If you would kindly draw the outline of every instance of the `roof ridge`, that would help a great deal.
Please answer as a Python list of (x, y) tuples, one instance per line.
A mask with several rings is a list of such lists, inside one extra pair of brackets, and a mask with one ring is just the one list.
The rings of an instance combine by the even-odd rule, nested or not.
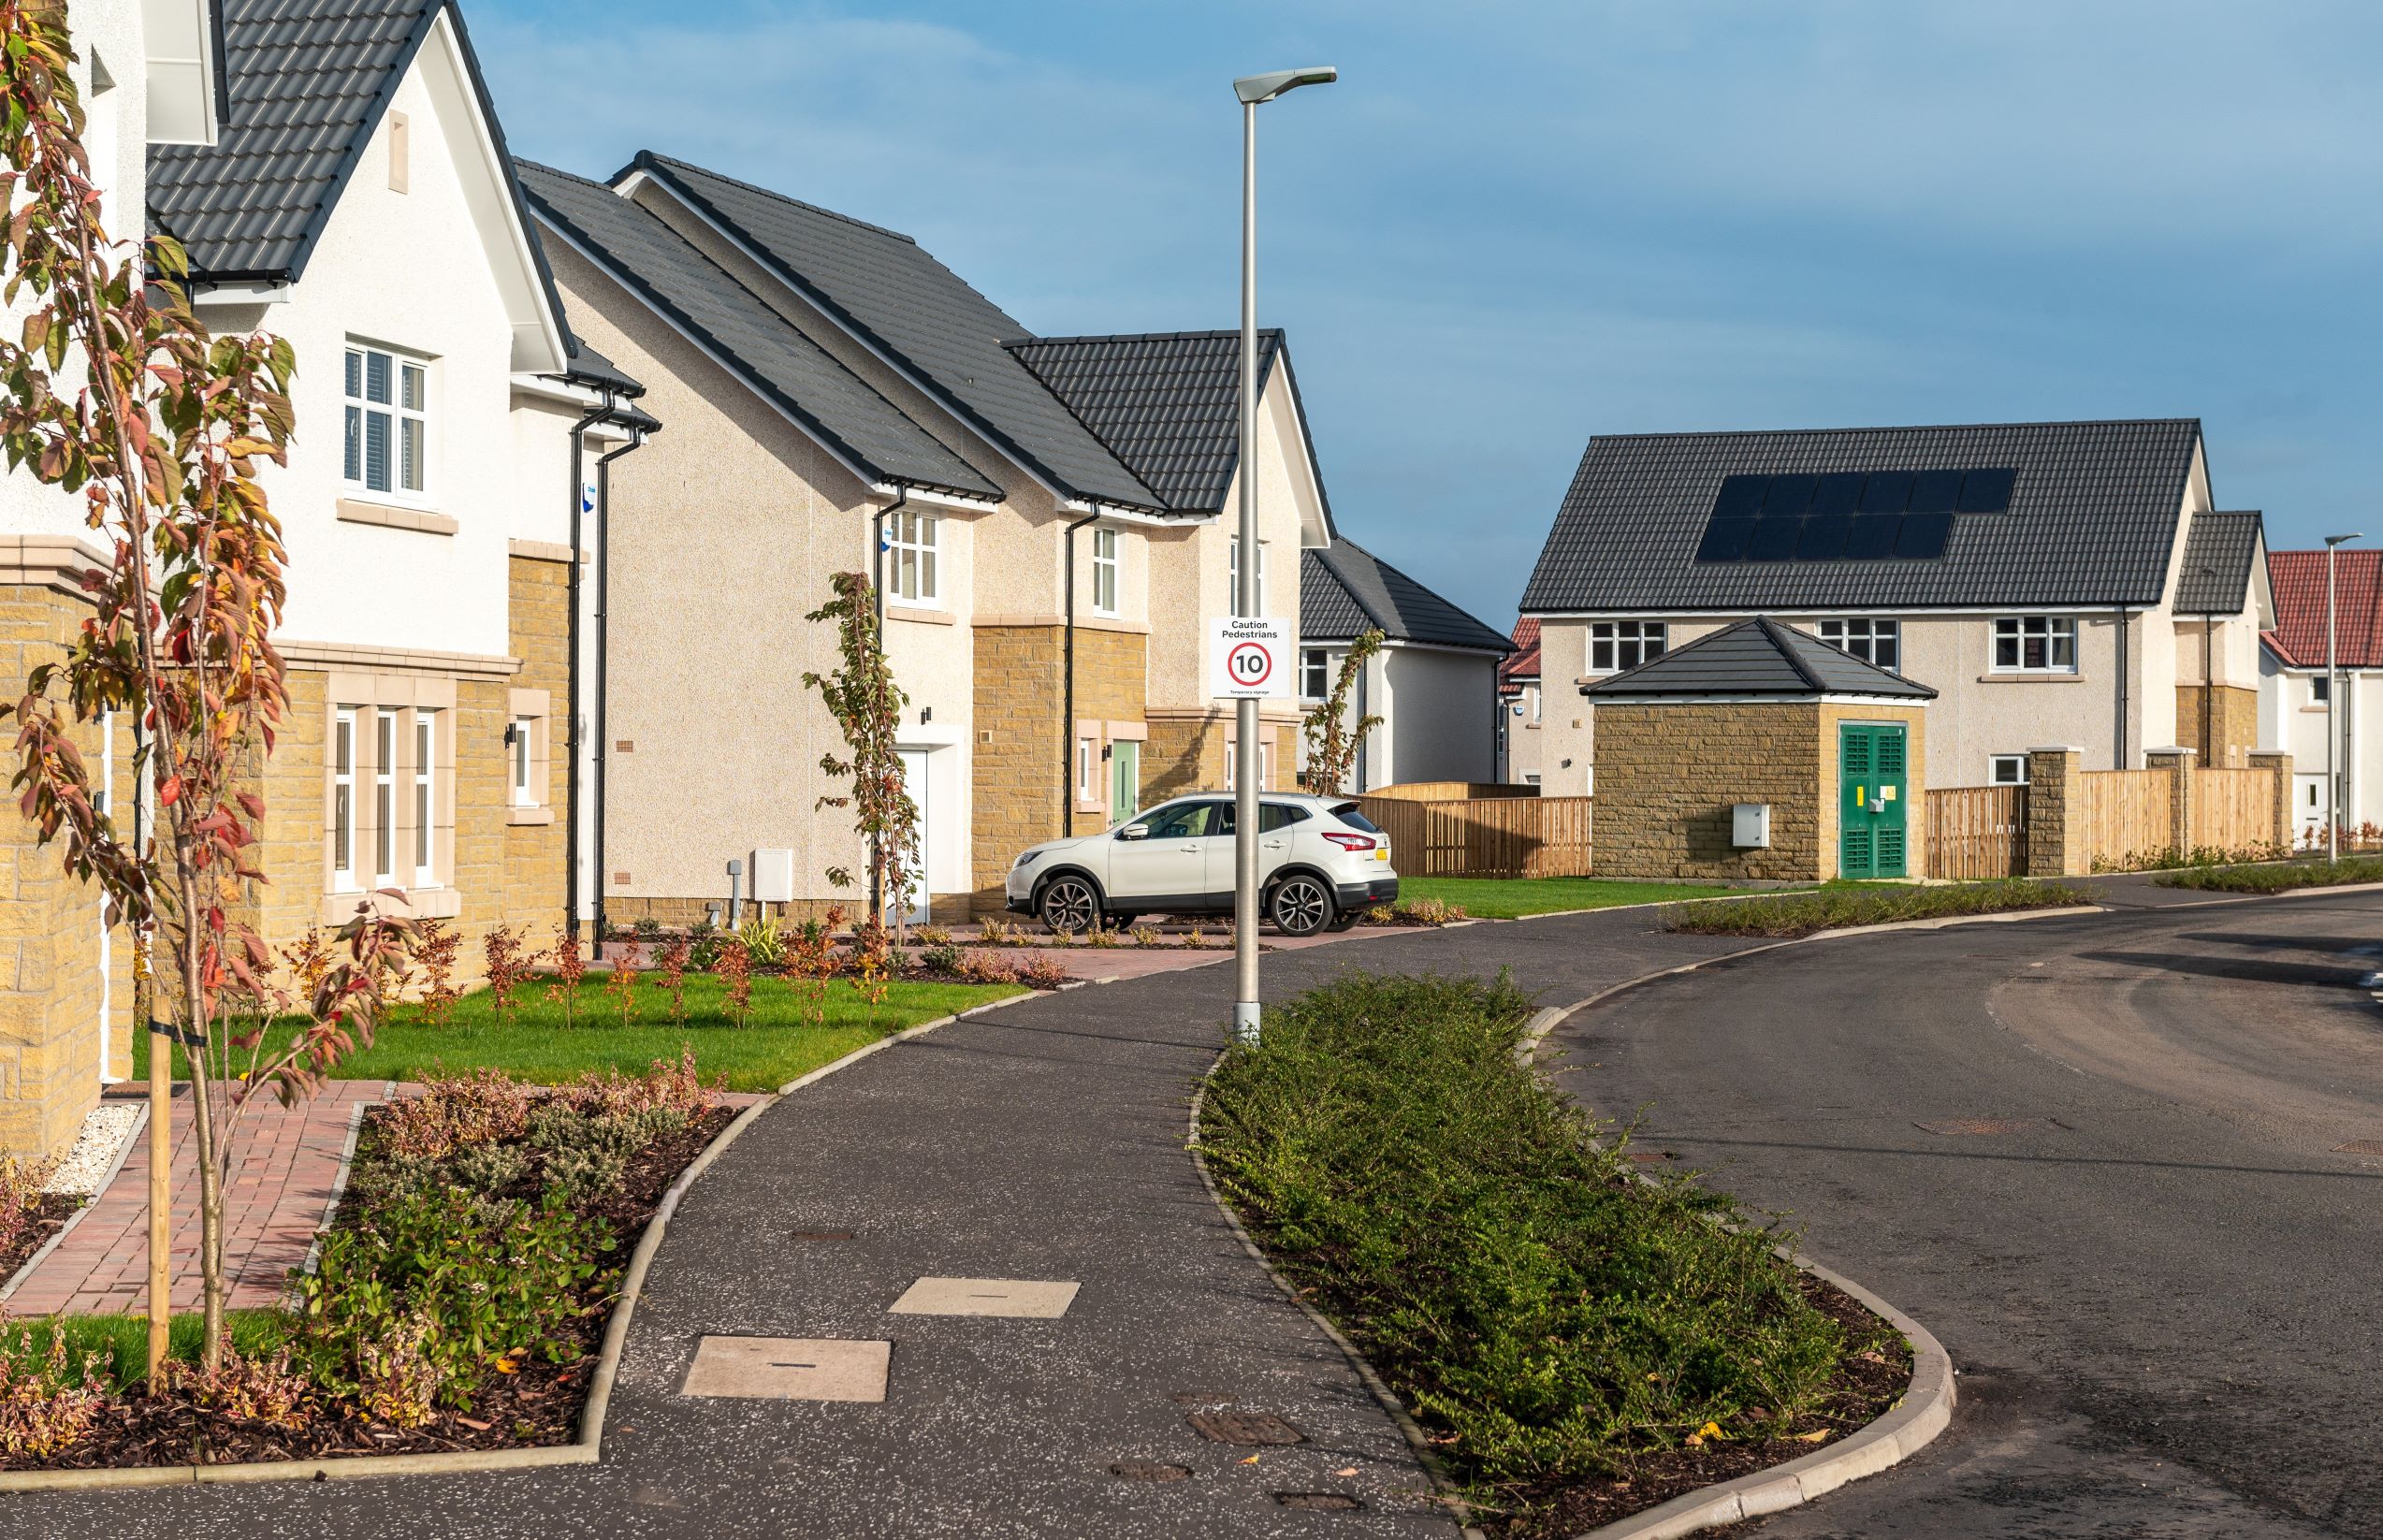
[[(1239, 339), (1239, 328), (1211, 328), (1163, 332), (1050, 335), (1030, 335), (1001, 344), (1012, 348), (1043, 344), (1140, 341), (1155, 341)], [(1285, 335), (1285, 328), (1278, 327), (1257, 327), (1258, 338), (1281, 341)]]
[(1754, 621), (1809, 688), (1819, 690), (1823, 690), (1823, 682), (1802, 657), (1796, 639), (1803, 635), (1767, 615), (1755, 617)]
[(1377, 559), (1352, 541), (1340, 538), (1316, 551), (1319, 559), (1353, 603), (1367, 617), (1373, 628), (1388, 634), (1391, 625), (1353, 586), (1333, 557), (1339, 545), (1346, 545), (1360, 558), (1382, 565)]
[(1781, 437), (1866, 433), (1915, 433), (2044, 428), (2146, 427), (2191, 427), (2198, 432), (2202, 420), (2197, 417), (2048, 419), (2015, 421), (1889, 425), (1846, 425), (1814, 428), (1690, 429), (1651, 432), (1591, 434), (1591, 443), (1603, 440), (1649, 441), (1728, 437)]
[(634, 170), (661, 166), (697, 174), (856, 227), (917, 246), (917, 239), (908, 234), (792, 196), (750, 182), (735, 178), (683, 159), (649, 150), (640, 150), (631, 163), (614, 175), (610, 184), (615, 184)]

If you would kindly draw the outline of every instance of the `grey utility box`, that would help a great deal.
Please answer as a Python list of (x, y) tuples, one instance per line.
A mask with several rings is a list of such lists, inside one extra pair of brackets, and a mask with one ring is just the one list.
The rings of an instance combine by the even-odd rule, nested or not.
[(1738, 849), (1768, 849), (1771, 844), (1770, 821), (1771, 806), (1766, 804), (1738, 803), (1733, 806), (1733, 845)]

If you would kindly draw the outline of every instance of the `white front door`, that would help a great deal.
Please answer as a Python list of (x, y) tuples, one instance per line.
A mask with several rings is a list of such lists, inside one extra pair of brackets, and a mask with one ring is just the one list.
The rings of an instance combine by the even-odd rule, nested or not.
[(2321, 774), (2294, 774), (2294, 813), (2298, 842), (2303, 845), (2322, 845), (2325, 836), (2327, 798), (2326, 793), (2326, 777)]
[(920, 749), (899, 749), (907, 791), (917, 810), (917, 856), (908, 876), (903, 910), (906, 924), (924, 924), (930, 920), (927, 872), (933, 843), (932, 806), (929, 792), (928, 750)]

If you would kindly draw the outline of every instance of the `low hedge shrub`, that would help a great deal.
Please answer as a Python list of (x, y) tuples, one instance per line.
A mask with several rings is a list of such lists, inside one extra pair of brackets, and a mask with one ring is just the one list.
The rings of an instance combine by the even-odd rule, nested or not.
[(2344, 857), (2333, 861), (2317, 859), (2252, 865), (2200, 865), (2165, 873), (2154, 880), (2162, 887), (2247, 893), (2273, 893), (2309, 888), (2383, 881), (2383, 857)]
[(1662, 910), (1664, 927), (1673, 932), (1792, 938), (1825, 930), (1900, 922), (2092, 904), (2093, 893), (2067, 883), (2027, 879), (1940, 885), (1849, 886), (1790, 893), (1674, 905)]

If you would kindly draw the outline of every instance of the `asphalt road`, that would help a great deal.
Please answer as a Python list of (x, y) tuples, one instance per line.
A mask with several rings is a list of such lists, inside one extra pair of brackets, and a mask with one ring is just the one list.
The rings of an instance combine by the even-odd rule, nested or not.
[(2383, 1536), (2383, 1011), (2358, 984), (2383, 950), (2383, 893), (2109, 914), (1825, 941), (1722, 964), (1626, 994), (1560, 1028), (1563, 1084), (1603, 1113), (1642, 1117), (1638, 1138), (1803, 1229), (1807, 1252), (1868, 1285), (1926, 1324), (1947, 1346), (1961, 1375), (1954, 1425), (1915, 1460), (1753, 1527), (1768, 1540), (1789, 1537)]

